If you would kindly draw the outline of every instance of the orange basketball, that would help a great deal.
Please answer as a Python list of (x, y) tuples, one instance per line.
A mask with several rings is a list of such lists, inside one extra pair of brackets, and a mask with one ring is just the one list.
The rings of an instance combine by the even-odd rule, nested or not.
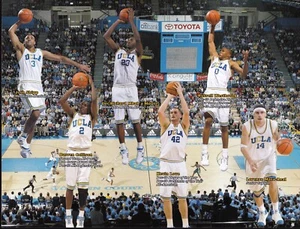
[(282, 154), (283, 155), (288, 155), (292, 152), (294, 147), (291, 139), (285, 138), (284, 139), (280, 139), (277, 143), (277, 149), (278, 153)]
[(216, 25), (220, 20), (220, 13), (218, 11), (214, 10), (210, 10), (206, 15), (206, 20), (209, 24), (214, 25)]
[(21, 23), (25, 24), (31, 22), (33, 18), (33, 14), (31, 10), (26, 8), (21, 9), (18, 13), (18, 17), (21, 22)]
[(79, 72), (75, 74), (72, 79), (72, 82), (74, 86), (85, 87), (88, 85), (89, 81), (89, 79), (87, 75), (83, 72)]
[(131, 8), (125, 8), (121, 10), (119, 14), (119, 19), (125, 22), (128, 22), (128, 16), (129, 18), (128, 10)]
[(177, 91), (175, 87), (175, 83), (177, 82), (169, 82), (166, 87), (166, 92), (169, 94), (173, 94), (171, 95), (177, 96), (178, 95)]

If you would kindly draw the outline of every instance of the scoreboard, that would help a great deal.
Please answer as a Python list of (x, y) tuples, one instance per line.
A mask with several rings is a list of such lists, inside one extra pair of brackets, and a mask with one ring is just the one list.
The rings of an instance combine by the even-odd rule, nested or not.
[[(137, 26), (141, 35), (143, 46), (146, 48), (145, 57), (142, 61), (143, 70), (147, 69), (150, 73), (175, 74), (186, 74), (188, 75), (196, 73), (201, 73), (207, 71), (207, 64), (207, 52), (208, 54), (207, 39), (208, 33), (210, 29), (210, 25), (205, 21), (155, 21), (137, 20)], [(216, 32), (223, 30), (223, 21), (221, 20), (215, 27)], [(154, 36), (149, 34), (157, 34)]]

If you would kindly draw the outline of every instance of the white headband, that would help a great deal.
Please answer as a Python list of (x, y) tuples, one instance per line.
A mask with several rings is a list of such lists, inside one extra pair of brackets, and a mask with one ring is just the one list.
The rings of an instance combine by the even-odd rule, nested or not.
[(258, 111), (262, 111), (266, 113), (266, 109), (262, 107), (258, 107), (253, 110), (253, 114)]

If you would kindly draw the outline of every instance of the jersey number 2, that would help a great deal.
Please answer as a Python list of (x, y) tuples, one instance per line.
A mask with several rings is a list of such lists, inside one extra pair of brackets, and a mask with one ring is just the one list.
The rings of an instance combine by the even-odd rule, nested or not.
[(80, 127), (79, 130), (79, 134), (84, 134), (84, 127)]

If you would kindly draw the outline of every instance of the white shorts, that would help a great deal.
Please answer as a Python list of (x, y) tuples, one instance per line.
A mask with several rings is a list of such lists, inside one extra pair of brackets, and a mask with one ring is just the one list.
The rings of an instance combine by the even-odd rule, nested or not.
[[(45, 97), (35, 97), (33, 96), (37, 94), (38, 96), (42, 96), (44, 93), (42, 84), (38, 83), (20, 83), (18, 86), (18, 90), (20, 94), (20, 97), (24, 105), (25, 109), (30, 110), (40, 110), (42, 113), (46, 108), (45, 101)], [(24, 96), (23, 92), (28, 92), (27, 96), (26, 93)]]
[(120, 103), (120, 108), (115, 108), (114, 111), (114, 117), (116, 121), (117, 124), (122, 123), (124, 122), (125, 116), (125, 110), (126, 110), (130, 120), (134, 123), (140, 122), (140, 118), (141, 112), (138, 106), (133, 106), (133, 109), (128, 109), (124, 103), (129, 102), (139, 103), (138, 96), (138, 90), (136, 86), (127, 87), (123, 87), (113, 86), (112, 89), (112, 102), (115, 103)]
[[(262, 180), (266, 177), (276, 177), (277, 173), (276, 168), (276, 154), (275, 152), (268, 155), (270, 156), (265, 159), (260, 161), (255, 162), (257, 163), (257, 170), (256, 172), (252, 172), (251, 168), (247, 160), (246, 163), (246, 182), (248, 182), (249, 188), (253, 191), (254, 191), (258, 192), (263, 190), (266, 184), (266, 182)], [(261, 178), (261, 180), (259, 181), (254, 181), (250, 179), (252, 178)]]
[(106, 179), (107, 181), (111, 182), (112, 180), (112, 178), (108, 176)]
[[(171, 197), (173, 191), (174, 192), (175, 192), (178, 198), (185, 198), (187, 195), (188, 190), (188, 185), (185, 181), (184, 183), (177, 183), (177, 186), (160, 186), (160, 195), (167, 198)], [(176, 163), (172, 163), (163, 161), (160, 161), (160, 172), (164, 172), (168, 173), (172, 172), (173, 173), (177, 173), (181, 174), (178, 176), (187, 176), (187, 170), (185, 161)]]
[[(78, 188), (84, 189), (88, 189), (89, 183), (89, 179), (92, 165), (86, 165), (82, 167), (76, 166), (65, 166), (65, 173), (67, 188), (71, 190), (75, 190), (76, 184)], [(91, 154), (91, 151), (73, 151), (69, 149), (68, 149), (66, 153), (75, 155), (78, 154)], [(69, 159), (74, 161), (74, 159), (78, 166), (78, 164), (82, 164), (83, 161), (85, 161), (84, 157), (80, 156), (76, 156), (71, 159)], [(63, 160), (67, 160), (67, 158), (63, 158)]]
[[(229, 118), (230, 108), (222, 108), (206, 107), (205, 106), (203, 111), (204, 113), (206, 112), (210, 114), (213, 118), (218, 120), (220, 124), (220, 126), (228, 126), (229, 122)], [(213, 90), (207, 89), (204, 94), (207, 95), (215, 94), (218, 95), (228, 95), (231, 94), (227, 91), (217, 90)], [(221, 103), (222, 103), (221, 99), (220, 102)], [(228, 99), (230, 98), (225, 97)]]

